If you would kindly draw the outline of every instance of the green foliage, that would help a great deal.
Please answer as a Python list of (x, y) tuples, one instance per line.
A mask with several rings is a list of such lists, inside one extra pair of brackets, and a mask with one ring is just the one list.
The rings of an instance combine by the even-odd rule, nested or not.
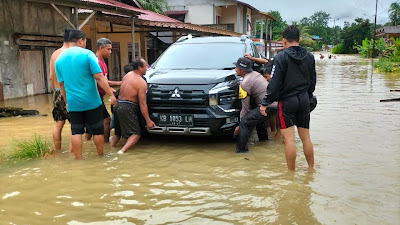
[[(394, 56), (394, 54), (398, 52), (393, 45), (386, 44), (382, 37), (380, 39), (375, 41), (375, 54), (385, 58), (390, 58)], [(362, 45), (358, 45), (356, 48), (360, 54), (364, 57), (369, 57), (372, 55), (373, 47), (373, 41), (372, 39), (370, 40), (366, 38), (362, 41)]]
[(390, 24), (388, 25), (397, 26), (395, 25), (400, 25), (400, 4), (397, 2), (395, 2), (391, 4), (389, 10), (389, 14)]
[(394, 39), (393, 37), (390, 39), (397, 50), (400, 51), (400, 39), (398, 38)]
[(53, 152), (52, 144), (48, 141), (39, 136), (40, 135), (35, 134), (32, 139), (33, 140), (13, 140), (12, 147), (13, 151), (8, 157), (8, 158), (13, 159), (27, 159), (43, 157)]
[(305, 48), (309, 51), (315, 51), (319, 50), (318, 46), (316, 42), (310, 38), (305, 38), (307, 39), (302, 39), (300, 42), (300, 46), (304, 47)]
[(377, 68), (378, 71), (387, 72), (395, 72), (399, 70), (399, 65), (398, 63), (394, 63), (389, 60), (390, 59), (380, 58), (378, 62), (374, 63), (374, 67)]
[(369, 38), (368, 40), (367, 38), (362, 41), (362, 45), (358, 45), (356, 48), (361, 56), (366, 57), (370, 57), (372, 52), (373, 46), (373, 40), (369, 41)]
[(345, 25), (340, 35), (341, 37), (341, 43), (343, 43), (344, 51), (343, 53), (357, 53), (357, 49), (355, 47), (359, 45), (362, 45), (362, 41), (366, 39), (371, 39), (373, 36), (373, 26), (368, 19), (356, 18), (354, 23), (351, 24), (347, 22), (344, 23)]
[(168, 4), (166, 0), (138, 0), (139, 4), (141, 4), (144, 9), (148, 10), (161, 14), (165, 15), (164, 11), (169, 11), (170, 9)]
[(344, 46), (342, 43), (340, 43), (337, 45), (331, 50), (333, 54), (343, 54), (345, 53)]
[(305, 32), (309, 36), (318, 36), (323, 40), (319, 40), (318, 45), (322, 46), (323, 45), (329, 45), (337, 43), (339, 36), (341, 28), (338, 26), (332, 28), (328, 26), (330, 18), (330, 14), (323, 11), (317, 11), (310, 17), (306, 17), (302, 18), (299, 22), (296, 22), (297, 26), (300, 30), (301, 37)]

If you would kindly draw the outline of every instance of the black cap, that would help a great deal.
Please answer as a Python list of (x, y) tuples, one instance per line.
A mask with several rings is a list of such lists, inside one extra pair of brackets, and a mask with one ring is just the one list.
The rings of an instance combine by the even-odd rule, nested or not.
[(242, 70), (247, 72), (251, 72), (253, 71), (252, 66), (252, 61), (249, 59), (244, 57), (240, 57), (242, 58), (239, 58), (237, 62), (233, 64), (238, 68)]

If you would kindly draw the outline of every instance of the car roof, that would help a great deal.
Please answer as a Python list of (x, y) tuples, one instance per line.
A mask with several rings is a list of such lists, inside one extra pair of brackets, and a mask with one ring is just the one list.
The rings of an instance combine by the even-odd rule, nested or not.
[(192, 37), (194, 38), (184, 40), (180, 42), (177, 42), (177, 44), (192, 44), (211, 43), (234, 43), (243, 44), (246, 42), (251, 42), (251, 40), (249, 39), (244, 40), (246, 41), (241, 41), (241, 39), (240, 37), (222, 36), (218, 36), (216, 37)]

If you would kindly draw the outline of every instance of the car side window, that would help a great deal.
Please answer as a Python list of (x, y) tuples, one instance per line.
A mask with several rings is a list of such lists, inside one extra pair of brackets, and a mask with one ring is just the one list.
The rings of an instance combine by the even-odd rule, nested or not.
[(250, 44), (249, 47), (249, 53), (253, 58), (254, 56), (254, 50), (252, 44)]
[(252, 56), (256, 58), (260, 58), (260, 56), (255, 45), (254, 44), (253, 42), (251, 45), (251, 46), (253, 53), (253, 55)]

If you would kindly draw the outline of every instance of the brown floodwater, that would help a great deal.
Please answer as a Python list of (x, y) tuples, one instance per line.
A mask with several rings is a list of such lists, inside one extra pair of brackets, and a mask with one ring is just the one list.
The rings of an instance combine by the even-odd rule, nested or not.
[[(355, 56), (340, 56), (336, 59), (317, 60), (318, 81), (315, 93), (318, 97), (318, 105), (311, 115), (311, 136), (314, 144), (316, 170), (312, 173), (307, 171), (307, 164), (301, 150), (301, 140), (296, 139), (298, 154), (295, 174), (287, 172), (282, 141), (272, 140), (251, 145), (249, 154), (236, 154), (234, 141), (205, 138), (167, 137), (152, 136), (143, 140), (125, 155), (116, 155), (121, 144), (115, 148), (105, 147), (106, 156), (98, 159), (93, 143), (89, 142), (83, 144), (84, 161), (76, 161), (67, 151), (70, 125), (66, 125), (63, 134), (63, 151), (50, 158), (0, 163), (0, 224), (188, 224), (395, 224), (400, 222), (400, 102), (380, 103), (380, 99), (400, 97), (400, 93), (390, 92), (391, 89), (400, 89), (400, 76), (391, 74), (376, 74), (369, 61)], [(0, 106), (22, 107), (26, 109), (36, 109), (49, 116), (8, 118), (0, 118), (0, 154), (10, 154), (12, 140), (29, 139), (35, 133), (50, 140), (53, 124), (51, 113), (51, 95), (42, 95), (0, 102)]]

